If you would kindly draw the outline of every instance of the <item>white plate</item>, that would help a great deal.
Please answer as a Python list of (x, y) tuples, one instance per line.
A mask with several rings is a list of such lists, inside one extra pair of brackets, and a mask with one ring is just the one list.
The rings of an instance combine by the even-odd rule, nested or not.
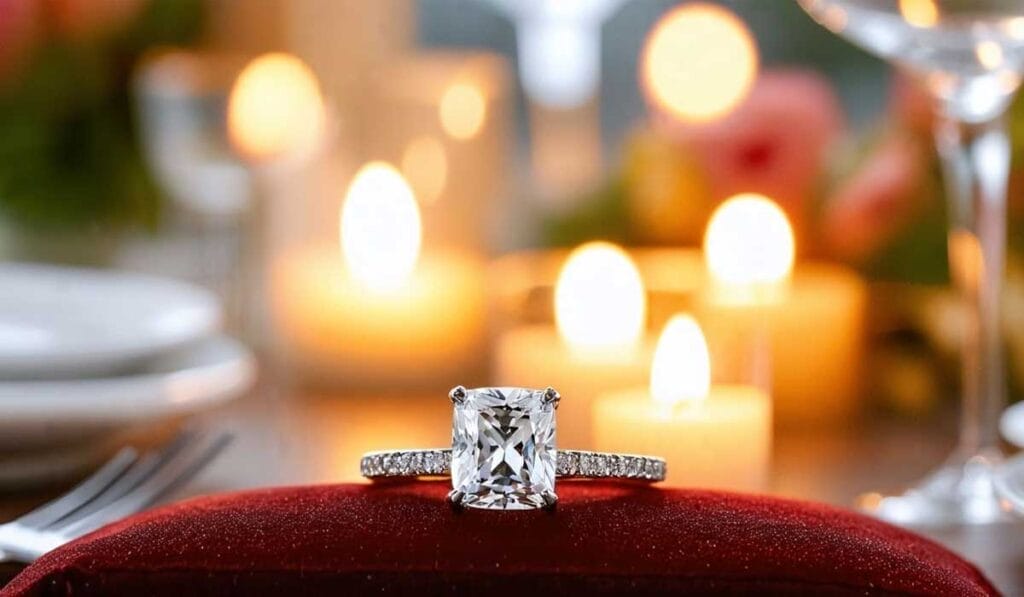
[(178, 281), (123, 272), (22, 264), (0, 264), (0, 378), (13, 379), (53, 378), (103, 374), (126, 370), (153, 356), (181, 347), (213, 333), (220, 324), (220, 310), (217, 299), (207, 291)]
[(996, 490), (1012, 507), (1015, 512), (1024, 516), (1024, 456), (1017, 456), (1006, 461), (996, 472), (995, 483)]
[(254, 380), (256, 367), (252, 353), (237, 341), (222, 336), (208, 339), (194, 345), (155, 359), (138, 374), (114, 377), (72, 380), (0, 382), (0, 450), (27, 449), (68, 443), (94, 437), (125, 426), (194, 413), (237, 397), (249, 388)]

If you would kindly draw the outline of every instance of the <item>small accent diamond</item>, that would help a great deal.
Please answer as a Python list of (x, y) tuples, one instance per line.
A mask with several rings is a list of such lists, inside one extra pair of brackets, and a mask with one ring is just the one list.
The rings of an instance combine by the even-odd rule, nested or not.
[(575, 476), (579, 474), (579, 454), (574, 452), (558, 452), (558, 457), (557, 472), (560, 475)]
[(400, 453), (396, 459), (398, 474), (402, 475), (406, 475), (410, 473), (411, 454), (407, 453)]
[(580, 471), (581, 475), (588, 476), (596, 474), (596, 460), (594, 455), (590, 453), (584, 453), (580, 455)]

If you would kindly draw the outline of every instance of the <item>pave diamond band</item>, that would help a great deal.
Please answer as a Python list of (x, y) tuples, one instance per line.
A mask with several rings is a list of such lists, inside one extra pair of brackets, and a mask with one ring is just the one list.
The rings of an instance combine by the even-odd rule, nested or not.
[[(555, 473), (557, 477), (567, 479), (610, 479), (654, 482), (663, 481), (666, 473), (666, 465), (663, 459), (654, 457), (572, 450), (557, 450)], [(359, 463), (362, 476), (372, 479), (403, 477), (425, 477), (434, 476), (445, 477), (451, 474), (452, 449), (427, 449), (372, 452), (364, 455)]]

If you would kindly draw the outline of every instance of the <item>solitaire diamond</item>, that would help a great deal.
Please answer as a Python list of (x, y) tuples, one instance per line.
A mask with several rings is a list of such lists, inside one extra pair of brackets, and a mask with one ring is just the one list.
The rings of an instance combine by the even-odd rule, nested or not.
[(540, 508), (553, 503), (556, 466), (555, 431), (555, 410), (557, 395), (545, 391), (514, 388), (485, 388), (466, 390), (454, 395), (453, 445), (451, 471), (454, 491), (462, 505), (481, 509), (525, 509)]

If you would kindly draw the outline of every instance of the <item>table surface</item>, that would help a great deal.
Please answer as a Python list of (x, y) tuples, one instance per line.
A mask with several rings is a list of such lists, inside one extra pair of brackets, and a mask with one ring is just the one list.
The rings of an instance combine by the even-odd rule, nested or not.
[[(369, 449), (442, 446), (450, 443), (450, 406), (446, 396), (392, 396), (348, 395), (284, 389), (282, 384), (262, 383), (259, 390), (209, 416), (210, 423), (228, 426), (237, 437), (225, 454), (176, 497), (236, 489), (277, 485), (358, 480), (358, 455)], [(952, 420), (915, 423), (872, 419), (844, 429), (776, 433), (770, 493), (849, 506), (862, 491), (900, 487), (920, 477), (947, 455), (954, 439)], [(1024, 522), (923, 532), (977, 564), (1006, 595), (1024, 595)], [(17, 494), (0, 494), (0, 520), (6, 520), (57, 494), (61, 488), (52, 488)], [(17, 566), (0, 567), (0, 586), (18, 570)]]

